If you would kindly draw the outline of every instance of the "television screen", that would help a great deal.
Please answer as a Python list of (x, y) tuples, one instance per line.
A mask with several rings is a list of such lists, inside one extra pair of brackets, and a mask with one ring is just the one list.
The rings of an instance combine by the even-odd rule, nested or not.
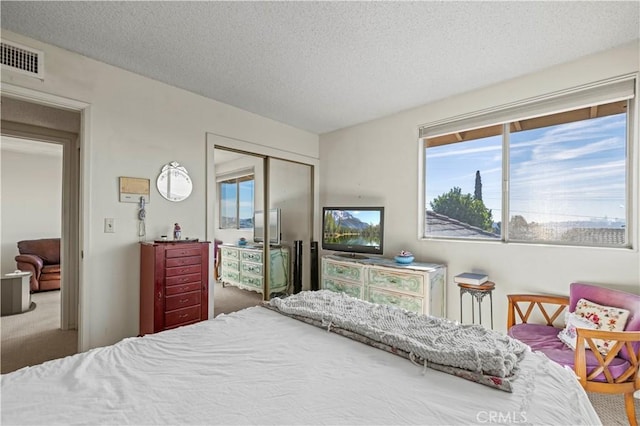
[[(275, 245), (280, 244), (281, 233), (280, 210), (276, 208), (269, 210), (269, 224), (270, 244)], [(256, 211), (254, 214), (254, 242), (264, 242), (264, 226), (265, 220), (263, 211)]]
[(383, 254), (384, 218), (384, 207), (323, 207), (323, 225), (322, 248), (326, 250), (332, 250), (351, 253)]

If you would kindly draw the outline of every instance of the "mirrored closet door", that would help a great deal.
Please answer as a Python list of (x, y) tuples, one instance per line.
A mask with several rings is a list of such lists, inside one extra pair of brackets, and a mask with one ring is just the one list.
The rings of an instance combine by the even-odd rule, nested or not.
[(313, 232), (313, 166), (288, 160), (235, 149), (231, 146), (215, 145), (208, 160), (213, 166), (209, 175), (209, 185), (215, 186), (215, 190), (208, 190), (208, 234), (214, 244), (214, 282), (213, 297), (214, 315), (231, 312), (257, 304), (274, 296), (291, 293), (310, 288), (310, 249)]

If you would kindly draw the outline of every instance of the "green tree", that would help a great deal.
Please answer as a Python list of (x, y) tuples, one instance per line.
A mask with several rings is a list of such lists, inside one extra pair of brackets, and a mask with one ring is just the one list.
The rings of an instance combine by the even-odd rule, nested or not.
[(479, 170), (476, 171), (475, 180), (475, 188), (474, 195), (475, 199), (482, 201), (482, 183), (481, 179), (480, 172)]
[(491, 210), (486, 208), (482, 200), (477, 199), (470, 194), (462, 194), (460, 187), (454, 187), (447, 193), (440, 195), (430, 202), (430, 206), (435, 213), (441, 214), (459, 221), (482, 229), (486, 231), (492, 232), (493, 219)]

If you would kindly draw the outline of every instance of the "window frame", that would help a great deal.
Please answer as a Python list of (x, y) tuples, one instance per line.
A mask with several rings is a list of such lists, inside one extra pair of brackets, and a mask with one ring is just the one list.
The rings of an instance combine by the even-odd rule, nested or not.
[(218, 229), (223, 230), (249, 230), (253, 229), (253, 226), (249, 228), (241, 228), (240, 225), (241, 221), (240, 214), (240, 184), (243, 182), (252, 181), (254, 186), (253, 189), (253, 196), (254, 202), (252, 208), (252, 217), (255, 212), (255, 173), (251, 173), (229, 178), (224, 178), (217, 181), (218, 190), (218, 194), (220, 194), (218, 205), (218, 216), (220, 219), (223, 217), (222, 213), (223, 200), (221, 186), (224, 184), (228, 184), (235, 183), (236, 189), (235, 211), (236, 227), (222, 227), (222, 221), (218, 219)]
[[(520, 101), (422, 125), (418, 129), (419, 164), (418, 225), (418, 240), (444, 240), (487, 243), (554, 245), (637, 250), (637, 239), (638, 219), (634, 213), (638, 211), (640, 183), (639, 174), (640, 166), (637, 156), (639, 146), (638, 137), (638, 73), (578, 87), (560, 92)], [(624, 99), (627, 104), (626, 116), (625, 165), (625, 195), (626, 199), (625, 218), (625, 243), (621, 245), (569, 242), (542, 240), (516, 240), (509, 237), (510, 203), (510, 127), (516, 122), (527, 119), (552, 115), (580, 109), (588, 105), (613, 103)], [(426, 236), (427, 224), (427, 139), (439, 137), (491, 126), (502, 126), (502, 186), (501, 190), (502, 204), (500, 238), (471, 238), (448, 236)], [(536, 113), (522, 114), (528, 110)], [(613, 92), (606, 96), (609, 89)], [(633, 94), (628, 94), (630, 87)], [(600, 99), (594, 103), (593, 98)], [(563, 100), (567, 105), (562, 107)]]

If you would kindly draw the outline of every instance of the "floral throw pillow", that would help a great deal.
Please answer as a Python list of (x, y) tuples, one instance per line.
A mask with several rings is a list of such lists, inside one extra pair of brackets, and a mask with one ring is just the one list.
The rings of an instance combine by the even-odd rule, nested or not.
[[(625, 309), (600, 305), (585, 299), (580, 299), (576, 305), (574, 312), (575, 315), (586, 319), (596, 324), (598, 330), (609, 331), (624, 331), (630, 312)], [(597, 339), (593, 339), (594, 342), (599, 351), (604, 355), (608, 353), (613, 342), (609, 340)]]
[(589, 320), (571, 313), (567, 312), (565, 315), (565, 320), (566, 326), (558, 334), (558, 338), (562, 341), (569, 347), (574, 351), (576, 347), (577, 335), (576, 328), (597, 329), (597, 325)]

